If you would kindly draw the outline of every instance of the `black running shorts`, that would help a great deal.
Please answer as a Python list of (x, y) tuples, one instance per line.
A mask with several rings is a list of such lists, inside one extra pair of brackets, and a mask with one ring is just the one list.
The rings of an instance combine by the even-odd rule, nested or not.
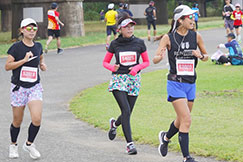
[(60, 30), (56, 30), (48, 29), (48, 36), (52, 36), (53, 37), (54, 36), (56, 38), (60, 37)]

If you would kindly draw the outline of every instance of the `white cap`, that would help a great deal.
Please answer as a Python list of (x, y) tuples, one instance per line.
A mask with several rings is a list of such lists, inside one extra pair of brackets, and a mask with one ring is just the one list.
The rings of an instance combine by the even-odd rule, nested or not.
[(25, 18), (27, 19), (23, 19), (21, 22), (20, 28), (21, 26), (21, 28), (29, 25), (30, 24), (35, 24), (37, 27), (37, 25), (36, 21), (31, 18)]
[(108, 9), (113, 9), (114, 7), (114, 3), (110, 3), (108, 6)]
[(238, 3), (234, 5), (236, 6), (234, 7), (240, 7), (240, 4)]
[(185, 5), (181, 5), (177, 7), (176, 7), (174, 11), (174, 16), (173, 18), (175, 21), (173, 28), (173, 30), (175, 29), (177, 20), (181, 18), (183, 16), (185, 16), (193, 14), (198, 11), (194, 10), (192, 10), (189, 6)]
[(131, 23), (135, 25), (136, 25), (136, 22), (129, 18), (124, 20), (121, 22), (122, 23), (118, 25), (118, 29), (122, 28), (120, 27), (125, 27), (129, 24)]

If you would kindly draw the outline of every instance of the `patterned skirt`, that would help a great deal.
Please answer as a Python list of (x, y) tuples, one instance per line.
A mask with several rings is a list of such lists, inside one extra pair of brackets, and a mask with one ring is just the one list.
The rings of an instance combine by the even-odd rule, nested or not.
[(128, 93), (128, 95), (133, 96), (137, 96), (139, 95), (139, 91), (141, 86), (141, 77), (140, 73), (134, 76), (133, 76), (129, 74), (113, 74), (111, 79), (110, 82), (108, 89), (111, 93), (114, 90), (124, 91)]

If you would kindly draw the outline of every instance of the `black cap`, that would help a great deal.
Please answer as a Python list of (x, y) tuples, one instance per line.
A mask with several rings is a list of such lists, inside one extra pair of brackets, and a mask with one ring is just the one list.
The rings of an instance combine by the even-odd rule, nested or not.
[(119, 7), (123, 7), (125, 5), (123, 3), (119, 3)]
[(235, 39), (235, 37), (234, 33), (230, 33), (225, 37), (232, 37), (230, 38)]
[(57, 6), (57, 2), (56, 4), (55, 2), (51, 4), (51, 9), (56, 9), (58, 5)]

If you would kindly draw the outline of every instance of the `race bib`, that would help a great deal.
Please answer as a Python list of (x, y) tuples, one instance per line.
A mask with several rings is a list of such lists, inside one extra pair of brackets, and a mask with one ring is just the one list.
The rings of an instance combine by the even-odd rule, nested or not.
[(180, 59), (177, 59), (176, 62), (177, 75), (185, 75), (194, 76), (194, 70), (195, 60), (189, 59), (191, 60), (186, 60), (182, 59), (184, 60)]
[(21, 68), (20, 77), (20, 81), (27, 82), (28, 82), (32, 83), (37, 81), (37, 68), (24, 66)]
[(129, 51), (127, 52), (120, 52), (119, 55), (120, 63), (125, 66), (130, 66), (136, 64), (137, 60), (137, 56), (136, 52)]
[(235, 17), (237, 20), (241, 20), (241, 14), (235, 13)]

